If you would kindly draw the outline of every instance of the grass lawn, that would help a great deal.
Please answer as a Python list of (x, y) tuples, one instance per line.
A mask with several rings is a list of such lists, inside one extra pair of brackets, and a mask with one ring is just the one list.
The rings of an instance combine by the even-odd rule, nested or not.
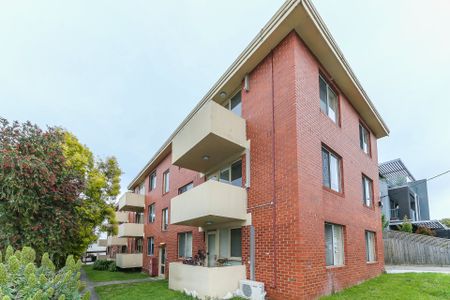
[(331, 296), (321, 298), (321, 300), (358, 299), (387, 299), (391, 300), (402, 299), (450, 299), (450, 275), (445, 274), (427, 273), (406, 273), (404, 274), (384, 274), (377, 278), (368, 281), (356, 286), (347, 289)]
[(101, 300), (122, 300), (144, 299), (161, 300), (192, 300), (193, 298), (179, 292), (173, 291), (168, 289), (168, 282), (164, 280), (141, 283), (125, 284), (102, 286), (96, 287), (95, 290)]
[(147, 274), (139, 272), (134, 272), (126, 271), (128, 272), (118, 271), (117, 272), (101, 271), (93, 270), (92, 265), (84, 265), (83, 268), (85, 270), (86, 274), (90, 281), (95, 282), (109, 281), (120, 280), (125, 280), (136, 279), (147, 278), (148, 276)]

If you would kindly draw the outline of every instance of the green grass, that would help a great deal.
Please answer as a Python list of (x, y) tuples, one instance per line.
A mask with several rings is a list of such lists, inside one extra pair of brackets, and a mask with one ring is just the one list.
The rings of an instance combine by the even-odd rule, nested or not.
[(101, 300), (126, 300), (141, 299), (164, 300), (192, 300), (193, 298), (183, 294), (183, 293), (171, 290), (168, 289), (168, 282), (164, 280), (141, 283), (125, 284), (102, 286), (96, 287), (95, 290)]
[(420, 300), (435, 299), (450, 299), (450, 275), (445, 274), (427, 273), (407, 273), (403, 274), (384, 274), (374, 279), (365, 282), (361, 284), (347, 289), (331, 296), (321, 298), (321, 300), (364, 299), (387, 299), (391, 300), (404, 299), (416, 299)]
[(117, 280), (121, 280), (140, 279), (149, 277), (147, 274), (139, 272), (134, 272), (126, 271), (128, 272), (119, 271), (115, 272), (105, 271), (101, 271), (93, 270), (92, 265), (84, 265), (83, 268), (84, 269), (89, 280), (94, 282), (113, 281)]

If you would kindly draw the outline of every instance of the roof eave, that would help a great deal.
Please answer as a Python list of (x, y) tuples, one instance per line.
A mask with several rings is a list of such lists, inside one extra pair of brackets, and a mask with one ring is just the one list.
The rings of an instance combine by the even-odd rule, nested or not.
[[(313, 52), (315, 47), (322, 47), (323, 57), (330, 56), (325, 62), (322, 58), (321, 64), (327, 67), (327, 61), (332, 61), (336, 71), (330, 71), (339, 87), (348, 87), (343, 89), (352, 104), (358, 111), (374, 134), (375, 138), (382, 138), (389, 134), (388, 128), (359, 82), (327, 28), (315, 9), (310, 0), (287, 0), (282, 6), (232, 64), (172, 134), (147, 164), (131, 182), (127, 188), (131, 190), (156, 166), (155, 162), (159, 160), (162, 155), (166, 156), (170, 151), (171, 141), (199, 109), (209, 100), (220, 101), (220, 92), (224, 91), (231, 94), (242, 81), (243, 77), (254, 69), (289, 32), (295, 29)], [(305, 24), (316, 30), (312, 35), (319, 33), (321, 38), (306, 38), (301, 35), (304, 31), (308, 32), (312, 30), (306, 28), (302, 30), (301, 25)], [(307, 21), (298, 16), (309, 17)]]

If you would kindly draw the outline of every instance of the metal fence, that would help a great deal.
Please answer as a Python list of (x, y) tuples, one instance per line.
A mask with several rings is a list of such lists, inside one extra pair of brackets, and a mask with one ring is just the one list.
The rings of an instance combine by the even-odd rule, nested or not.
[(385, 263), (389, 265), (423, 265), (450, 266), (450, 240), (418, 234), (414, 234), (396, 231), (387, 231), (383, 233)]

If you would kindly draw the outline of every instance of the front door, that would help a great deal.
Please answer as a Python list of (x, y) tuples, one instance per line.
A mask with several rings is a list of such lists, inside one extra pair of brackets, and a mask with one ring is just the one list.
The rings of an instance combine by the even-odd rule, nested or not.
[(163, 246), (160, 248), (159, 255), (159, 266), (160, 264), (159, 271), (159, 276), (165, 277), (166, 265), (166, 248), (167, 247)]
[(214, 267), (216, 266), (217, 254), (217, 249), (216, 245), (217, 241), (216, 236), (216, 231), (211, 231), (213, 232), (208, 232), (208, 239), (207, 243), (208, 249), (207, 248), (208, 263), (208, 267)]

